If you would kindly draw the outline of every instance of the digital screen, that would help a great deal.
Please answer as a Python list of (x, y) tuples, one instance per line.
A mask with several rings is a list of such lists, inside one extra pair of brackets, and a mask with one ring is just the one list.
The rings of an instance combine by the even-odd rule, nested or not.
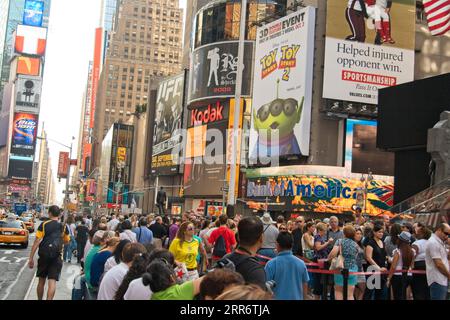
[(23, 18), (23, 24), (26, 25), (40, 27), (42, 26), (44, 9), (44, 1), (26, 0), (25, 3), (24, 13)]

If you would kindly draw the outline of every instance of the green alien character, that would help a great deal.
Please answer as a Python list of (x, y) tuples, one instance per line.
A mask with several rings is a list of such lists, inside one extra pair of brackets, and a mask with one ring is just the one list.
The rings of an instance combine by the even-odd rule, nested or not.
[(271, 157), (280, 156), (301, 154), (300, 148), (296, 137), (294, 133), (294, 126), (300, 122), (304, 101), (304, 96), (300, 104), (294, 98), (282, 99), (278, 98), (269, 103), (264, 105), (253, 112), (254, 124), (255, 129), (258, 133), (258, 139), (257, 144), (252, 153), (252, 158), (256, 158), (259, 156)]

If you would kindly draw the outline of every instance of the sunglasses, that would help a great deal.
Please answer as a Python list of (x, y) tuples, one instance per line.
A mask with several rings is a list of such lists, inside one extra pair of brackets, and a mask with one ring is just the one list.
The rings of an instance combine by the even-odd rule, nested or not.
[(189, 231), (193, 231), (195, 229), (193, 227), (189, 227), (185, 230)]

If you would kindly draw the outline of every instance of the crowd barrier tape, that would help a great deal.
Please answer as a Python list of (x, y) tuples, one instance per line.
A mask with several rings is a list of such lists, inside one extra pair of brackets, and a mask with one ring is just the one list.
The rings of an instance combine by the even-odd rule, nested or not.
[[(304, 264), (308, 267), (308, 272), (314, 273), (327, 274), (342, 274), (342, 270), (332, 270), (324, 269), (324, 261), (316, 263), (314, 262), (308, 262)], [(391, 272), (388, 270), (386, 271), (364, 272), (349, 272), (348, 275), (379, 275), (383, 274), (387, 275)], [(393, 275), (400, 273), (417, 274), (426, 274), (426, 270), (394, 270)], [(265, 255), (256, 254), (256, 257), (269, 261), (273, 258), (265, 256)], [(262, 262), (261, 260), (260, 264), (264, 265), (268, 262)], [(310, 267), (319, 267), (319, 269), (314, 269)], [(299, 256), (295, 255), (296, 257), (300, 258)]]

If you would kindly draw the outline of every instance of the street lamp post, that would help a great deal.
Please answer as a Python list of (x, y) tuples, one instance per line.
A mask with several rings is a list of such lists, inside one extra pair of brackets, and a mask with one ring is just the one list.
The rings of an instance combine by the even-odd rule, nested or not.
[[(69, 201), (70, 203), (69, 190), (70, 168), (71, 167), (70, 163), (72, 155), (73, 142), (72, 142), (71, 142), (70, 146), (64, 144), (53, 139), (51, 139), (47, 137), (42, 137), (38, 136), (37, 139), (44, 140), (48, 140), (53, 142), (70, 150), (69, 157), (69, 164), (67, 169), (67, 173), (65, 191), (65, 197), (64, 201), (66, 213), (67, 213), (68, 207)], [(72, 136), (72, 141), (76, 139)]]

